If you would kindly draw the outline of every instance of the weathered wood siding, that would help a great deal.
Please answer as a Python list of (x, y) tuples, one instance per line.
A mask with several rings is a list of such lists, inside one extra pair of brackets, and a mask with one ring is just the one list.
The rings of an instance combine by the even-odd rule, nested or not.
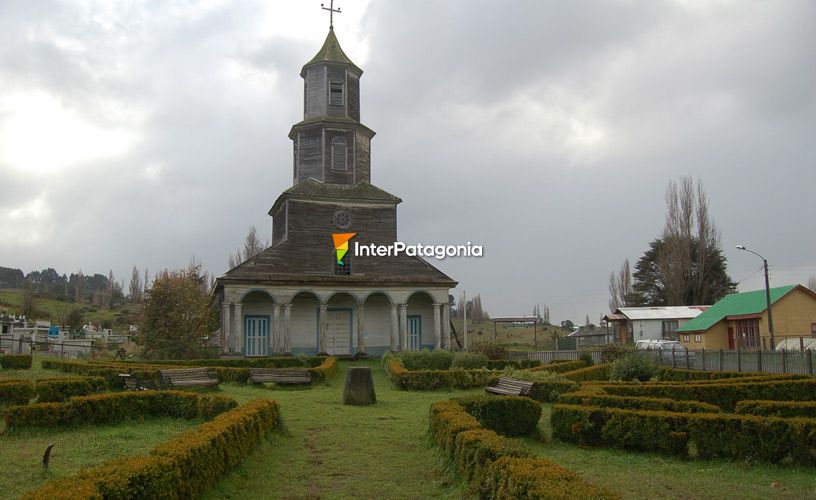
[(326, 114), (326, 101), (328, 92), (326, 85), (326, 72), (327, 70), (325, 66), (317, 66), (308, 69), (304, 80), (305, 88), (305, 92), (304, 119), (322, 116)]
[(327, 69), (327, 82), (326, 93), (324, 99), (328, 99), (328, 91), (330, 83), (338, 83), (343, 86), (344, 98), (342, 104), (338, 105), (334, 105), (329, 102), (326, 107), (326, 115), (337, 115), (346, 116), (346, 104), (348, 97), (348, 90), (346, 82), (346, 72), (345, 67), (328, 66)]
[[(327, 160), (325, 182), (329, 183), (344, 184), (350, 184), (354, 183), (353, 138), (354, 140), (354, 132), (340, 129), (326, 129), (326, 135), (324, 155)], [(331, 162), (332, 160), (332, 153), (333, 139), (336, 137), (341, 137), (345, 139), (346, 143), (345, 153), (346, 155), (346, 166), (345, 170), (339, 170), (332, 168)]]
[(298, 135), (298, 160), (297, 177), (298, 181), (302, 181), (311, 177), (319, 180), (323, 180), (322, 150), (323, 146), (323, 138), (322, 129), (318, 129), (301, 130)]
[(316, 352), (317, 346), (317, 331), (318, 325), (317, 320), (319, 312), (319, 302), (314, 297), (298, 297), (293, 300), (291, 312), (291, 324), (290, 328), (291, 342), (291, 346), (293, 350), (308, 350)]
[(348, 116), (354, 120), (360, 122), (360, 87), (359, 76), (350, 71), (349, 70), (347, 79), (348, 85), (347, 93), (348, 103), (347, 108)]
[(359, 182), (360, 181), (370, 182), (370, 139), (362, 133), (357, 132), (354, 142), (354, 159), (356, 171), (355, 179)]

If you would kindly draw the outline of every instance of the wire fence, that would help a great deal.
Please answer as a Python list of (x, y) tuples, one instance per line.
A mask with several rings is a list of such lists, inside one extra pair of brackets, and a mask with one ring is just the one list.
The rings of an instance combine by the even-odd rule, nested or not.
[(124, 358), (124, 349), (117, 346), (96, 346), (87, 341), (77, 340), (73, 341), (69, 340), (59, 342), (54, 340), (38, 341), (28, 338), (14, 338), (10, 335), (0, 335), (0, 352), (11, 354), (29, 354), (44, 357), (54, 357), (64, 359), (93, 359), (104, 352), (114, 352)]
[[(650, 357), (656, 364), (677, 368), (711, 371), (761, 372), (769, 373), (814, 375), (814, 356), (812, 350), (795, 350), (777, 351), (755, 350), (748, 351), (736, 350), (715, 350), (653, 349), (633, 351), (640, 355)], [(588, 353), (596, 364), (602, 361), (602, 353), (598, 351), (572, 351), (534, 351), (530, 352), (512, 351), (509, 356), (514, 360), (537, 360), (545, 364), (558, 360), (576, 360), (584, 353)]]

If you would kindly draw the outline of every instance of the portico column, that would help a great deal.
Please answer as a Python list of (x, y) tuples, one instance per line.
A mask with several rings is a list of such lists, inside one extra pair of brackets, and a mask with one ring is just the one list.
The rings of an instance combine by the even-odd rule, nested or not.
[(222, 328), (221, 351), (225, 353), (230, 351), (232, 346), (230, 335), (230, 322), (231, 304), (225, 301), (222, 305)]
[(242, 304), (237, 302), (234, 306), (235, 307), (236, 329), (237, 351), (242, 354), (244, 353), (244, 342), (243, 327)]
[(281, 307), (279, 303), (275, 303), (273, 307), (273, 314), (270, 343), (271, 341), (270, 350), (273, 353), (280, 353), (281, 344), (280, 319)]
[(435, 344), (435, 349), (441, 349), (443, 345), (441, 332), (440, 325), (441, 321), (440, 304), (435, 302), (433, 305), (433, 325)]
[(365, 322), (364, 318), (365, 314), (365, 308), (363, 305), (359, 305), (357, 309), (357, 353), (365, 353)]
[(450, 308), (448, 304), (444, 304), (442, 308), (442, 338), (443, 348), (447, 349), (451, 349), (450, 312)]
[(320, 331), (319, 345), (318, 349), (320, 353), (327, 353), (326, 345), (327, 327), (328, 327), (327, 320), (327, 304), (321, 304), (319, 318), (320, 324), (319, 333)]
[(400, 350), (407, 350), (407, 304), (400, 304), (400, 323), (399, 327), (400, 337)]
[(398, 336), (399, 326), (397, 312), (397, 305), (393, 304), (391, 306), (390, 329), (390, 345), (392, 351), (399, 351), (399, 341)]
[(283, 349), (285, 353), (291, 353), (291, 310), (292, 306), (291, 302), (284, 305), (284, 316)]

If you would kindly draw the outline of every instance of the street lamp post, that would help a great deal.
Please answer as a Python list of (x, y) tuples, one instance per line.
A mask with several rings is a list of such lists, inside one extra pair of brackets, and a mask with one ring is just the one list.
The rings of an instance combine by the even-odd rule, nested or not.
[(770, 291), (769, 285), (768, 260), (758, 253), (747, 248), (743, 245), (737, 245), (736, 248), (740, 250), (746, 251), (754, 254), (762, 258), (764, 267), (765, 286), (766, 296), (766, 300), (768, 315), (768, 325), (770, 337), (771, 349), (775, 351), (775, 341), (774, 328), (772, 314)]

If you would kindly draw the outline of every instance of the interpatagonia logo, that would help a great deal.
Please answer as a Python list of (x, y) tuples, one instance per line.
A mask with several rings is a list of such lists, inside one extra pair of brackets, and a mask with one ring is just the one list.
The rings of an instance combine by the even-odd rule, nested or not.
[(344, 256), (346, 255), (349, 249), (349, 240), (358, 234), (356, 233), (346, 233), (332, 234), (332, 236), (336, 254), (337, 262), (340, 265), (346, 265), (343, 261)]

